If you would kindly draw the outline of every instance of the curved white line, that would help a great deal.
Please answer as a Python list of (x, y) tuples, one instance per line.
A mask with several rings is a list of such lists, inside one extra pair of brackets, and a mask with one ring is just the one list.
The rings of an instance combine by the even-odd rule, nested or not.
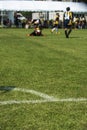
[(87, 102), (87, 98), (67, 98), (63, 99), (55, 98), (52, 96), (50, 96), (46, 94), (33, 90), (26, 89), (20, 88), (13, 88), (13, 89), (10, 87), (4, 87), (6, 88), (2, 88), (2, 90), (6, 90), (17, 91), (21, 92), (30, 93), (38, 96), (44, 99), (42, 100), (14, 100), (4, 101), (0, 101), (0, 105), (15, 104), (26, 104), (24, 103), (31, 104), (39, 103), (54, 102)]

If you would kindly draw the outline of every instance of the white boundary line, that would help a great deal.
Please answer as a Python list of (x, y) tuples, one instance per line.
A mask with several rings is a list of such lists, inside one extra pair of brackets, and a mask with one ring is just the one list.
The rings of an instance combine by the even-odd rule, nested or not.
[(14, 91), (19, 91), (27, 93), (30, 93), (43, 98), (45, 99), (54, 100), (56, 99), (52, 96), (49, 96), (46, 94), (33, 90), (23, 89), (19, 88), (15, 88)]
[(6, 88), (1, 89), (3, 90), (7, 90), (8, 91), (9, 90), (14, 91), (18, 91), (22, 92), (29, 93), (36, 95), (44, 99), (42, 100), (43, 99), (39, 100), (14, 100), (4, 101), (0, 101), (0, 105), (15, 104), (35, 104), (39, 103), (54, 102), (87, 102), (87, 98), (70, 98), (62, 99), (54, 98), (53, 96), (49, 96), (46, 94), (33, 90), (18, 88), (14, 88), (8, 87)]
[(64, 99), (50, 100), (18, 100), (20, 101), (14, 100), (4, 101), (0, 101), (0, 105), (6, 105), (11, 104), (9, 105), (14, 104), (37, 104), (51, 102), (87, 102), (87, 98), (66, 98), (68, 99)]
[(6, 90), (9, 91), (9, 90), (13, 91), (17, 91), (26, 93), (30, 93), (40, 97), (48, 100), (48, 99), (53, 100), (57, 99), (52, 96), (49, 96), (46, 94), (33, 90), (21, 88), (13, 88), (9, 87), (5, 87), (3, 88), (2, 89), (2, 90)]

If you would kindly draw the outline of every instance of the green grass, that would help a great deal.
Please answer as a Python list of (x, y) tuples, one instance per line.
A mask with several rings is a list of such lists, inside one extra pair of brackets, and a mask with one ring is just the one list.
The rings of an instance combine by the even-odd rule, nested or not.
[[(64, 30), (59, 30), (61, 35), (51, 34), (49, 29), (44, 29), (42, 33), (46, 36), (40, 37), (27, 37), (26, 34), (32, 32), (32, 29), (0, 29), (0, 101), (19, 100), (37, 100), (42, 98), (33, 94), (17, 91), (6, 91), (1, 88), (8, 87), (12, 87), (12, 89), (17, 88), (30, 89), (47, 94), (47, 95), (62, 99), (63, 98), (87, 98), (87, 30), (73, 30), (71, 34), (69, 39), (65, 39)], [(0, 130), (87, 130), (87, 101), (83, 102), (51, 102), (31, 104), (24, 104), (0, 105)]]

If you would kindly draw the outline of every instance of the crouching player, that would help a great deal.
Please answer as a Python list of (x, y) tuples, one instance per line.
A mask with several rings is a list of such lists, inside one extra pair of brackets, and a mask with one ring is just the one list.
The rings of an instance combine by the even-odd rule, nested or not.
[(35, 27), (34, 31), (31, 33), (27, 35), (29, 36), (43, 36), (42, 31), (39, 27)]
[(42, 29), (41, 31), (39, 27), (35, 27), (34, 31), (29, 35), (32, 36), (43, 36), (42, 31)]

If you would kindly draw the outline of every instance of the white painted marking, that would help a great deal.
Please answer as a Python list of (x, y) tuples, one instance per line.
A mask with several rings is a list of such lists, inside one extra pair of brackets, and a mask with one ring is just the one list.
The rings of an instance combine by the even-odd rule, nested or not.
[(0, 101), (0, 105), (6, 105), (11, 104), (9, 105), (14, 104), (37, 104), (41, 103), (54, 102), (87, 102), (87, 98), (76, 98), (78, 99), (74, 98), (66, 98), (68, 99), (63, 99), (49, 100), (21, 100), (23, 101), (19, 100), (20, 101), (15, 100), (5, 101)]
[(54, 100), (55, 100), (57, 99), (52, 96), (49, 96), (46, 94), (33, 90), (26, 89), (22, 88), (13, 88), (13, 89), (10, 87), (5, 88), (7, 87), (3, 88), (3, 90), (5, 90), (18, 91), (28, 93), (30, 93), (45, 99)]
[(2, 90), (6, 90), (17, 91), (28, 93), (29, 93), (39, 96), (43, 98), (43, 100), (14, 100), (4, 101), (0, 101), (0, 105), (15, 104), (35, 104), (39, 103), (54, 102), (87, 102), (87, 98), (68, 98), (62, 99), (54, 98), (53, 96), (49, 96), (46, 94), (33, 90), (18, 88), (13, 88), (13, 89), (10, 87), (4, 87), (6, 88), (2, 88)]
[(49, 96), (46, 94), (33, 90), (24, 89), (18, 88), (16, 88), (12, 90), (17, 91), (19, 91), (29, 93), (39, 96), (45, 99), (54, 100), (55, 100), (57, 99), (52, 96)]

